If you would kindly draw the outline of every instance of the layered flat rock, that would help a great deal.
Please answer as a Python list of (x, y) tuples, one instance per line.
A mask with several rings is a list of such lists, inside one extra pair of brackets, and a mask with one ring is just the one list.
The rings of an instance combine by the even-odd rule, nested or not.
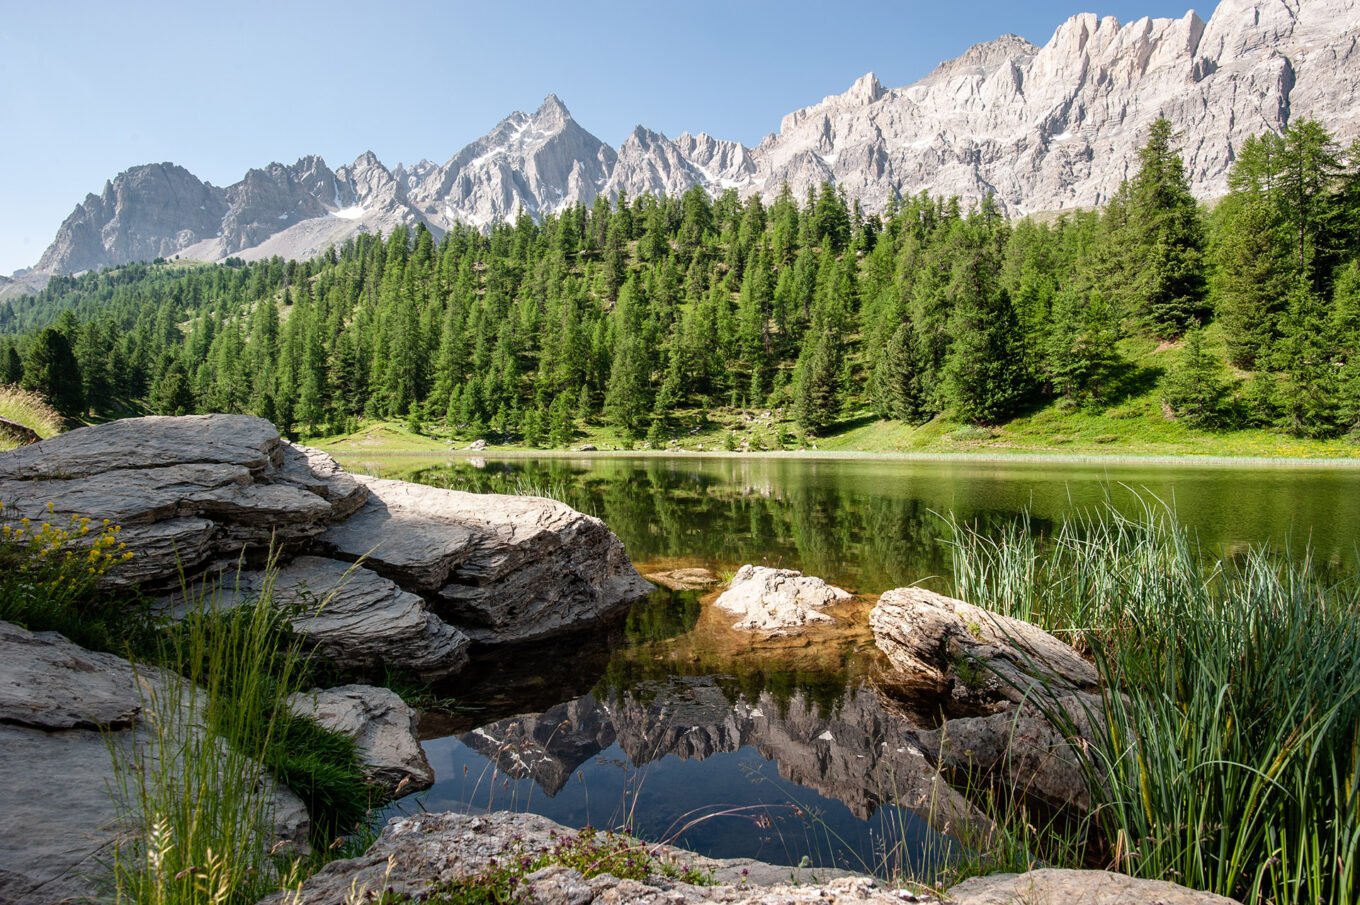
[(725, 591), (716, 600), (716, 606), (742, 616), (732, 627), (739, 630), (775, 633), (793, 633), (811, 624), (834, 622), (833, 618), (820, 610), (849, 599), (853, 596), (847, 591), (830, 585), (821, 579), (790, 570), (747, 565), (740, 568)]
[(369, 493), (368, 502), (349, 519), (328, 529), (319, 542), (332, 555), (345, 560), (363, 560), (365, 566), (426, 597), (438, 615), (462, 629), (474, 641), (501, 643), (534, 640), (586, 625), (617, 611), (652, 590), (628, 561), (624, 547), (603, 522), (558, 502), (541, 498), (466, 493), (360, 476)]
[(343, 671), (374, 675), (387, 671), (409, 673), (426, 682), (457, 673), (466, 663), (469, 640), (462, 632), (435, 616), (420, 596), (405, 590), (391, 580), (359, 565), (322, 557), (301, 556), (275, 569), (272, 578), (264, 571), (251, 571), (210, 577), (192, 587), (188, 602), (179, 594), (165, 600), (165, 610), (179, 617), (197, 607), (222, 608), (251, 603), (268, 590), (275, 605), (283, 608), (294, 631), (308, 640), (317, 652)]
[[(115, 795), (120, 786), (114, 760), (136, 764), (156, 755), (144, 710), (152, 694), (164, 701), (188, 701), (192, 695), (178, 677), (151, 668), (137, 668), (120, 657), (86, 651), (56, 633), (35, 633), (0, 622), (0, 763), (4, 764), (5, 780), (0, 785), (0, 901), (41, 905), (85, 900), (96, 893), (116, 842), (128, 836)], [(306, 844), (308, 817), (303, 803), (261, 773), (260, 780), (268, 786), (277, 838), (298, 845)], [(171, 741), (181, 732), (197, 734), (199, 721), (189, 715), (173, 718)], [(179, 741), (168, 747), (178, 751)]]
[(391, 794), (401, 791), (412, 792), (432, 787), (434, 780), (434, 773), (415, 735), (417, 714), (391, 689), (352, 684), (328, 689), (319, 689), (291, 696), (288, 703), (294, 715), (311, 719), (323, 727), (354, 740), (365, 769), (365, 777)]
[(122, 540), (135, 555), (131, 561), (113, 569), (104, 579), (109, 585), (177, 584), (182, 573), (192, 574), (215, 557), (234, 559), (247, 550), (259, 556), (272, 547), (296, 546), (322, 532), (329, 523), (347, 516), (363, 503), (367, 490), (322, 453), (284, 444), (275, 428), (263, 419), (233, 415), (134, 418), (77, 430), (0, 455), (0, 497), (6, 507), (2, 517), (14, 523), (23, 518), (67, 528), (72, 517), (87, 517), (98, 523), (106, 520), (123, 528)]
[(897, 670), (907, 678), (978, 701), (1019, 703), (1031, 692), (1095, 691), (1098, 683), (1096, 669), (1067, 644), (1027, 622), (994, 613), (965, 602), (915, 587), (894, 589), (883, 594), (869, 616), (876, 643)]

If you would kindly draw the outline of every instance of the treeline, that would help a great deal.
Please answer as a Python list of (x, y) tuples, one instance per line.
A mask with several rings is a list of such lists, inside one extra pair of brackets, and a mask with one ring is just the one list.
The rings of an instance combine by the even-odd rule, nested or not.
[[(1360, 415), (1360, 151), (1343, 151), (1319, 123), (1305, 121), (1245, 143), (1231, 172), (1231, 194), (1207, 214), (1192, 198), (1169, 123), (1158, 121), (1142, 150), (1139, 169), (1103, 210), (1009, 224), (990, 201), (966, 210), (956, 201), (917, 195), (868, 216), (828, 184), (799, 201), (786, 189), (771, 202), (736, 195), (622, 198), (478, 231), (457, 227), (438, 241), (422, 227), (355, 239), (312, 261), (192, 266), (161, 262), (53, 281), (44, 292), (0, 307), (0, 381), (22, 382), (75, 418), (133, 412), (245, 411), (268, 417), (292, 433), (344, 430), (365, 416), (442, 423), (455, 432), (561, 445), (586, 422), (607, 421), (631, 437), (662, 441), (705, 412), (727, 407), (783, 407), (810, 435), (825, 431), (847, 414), (869, 408), (880, 416), (918, 424), (942, 414), (964, 423), (995, 424), (1047, 402), (1100, 410), (1158, 381), (1172, 414), (1200, 427), (1275, 426), (1303, 436), (1334, 437), (1356, 431)], [(1179, 365), (1160, 378), (1120, 352), (1128, 338), (1186, 342)], [(1227, 356), (1210, 351), (1199, 328), (1216, 318)]]

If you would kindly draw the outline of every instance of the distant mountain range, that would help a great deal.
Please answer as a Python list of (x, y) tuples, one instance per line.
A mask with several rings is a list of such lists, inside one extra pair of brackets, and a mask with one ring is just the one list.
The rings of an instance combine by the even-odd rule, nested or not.
[(701, 133), (670, 138), (640, 126), (615, 150), (584, 129), (551, 94), (532, 115), (517, 111), (441, 165), (429, 162), (388, 168), (370, 152), (334, 170), (318, 156), (252, 170), (231, 187), (214, 187), (172, 162), (127, 169), (75, 208), (37, 264), (0, 291), (40, 285), (49, 274), (67, 274), (163, 256), (218, 261), (230, 256), (308, 258), (360, 232), (424, 223), (439, 235), (457, 222), (481, 227), (525, 213), (535, 217), (604, 195), (684, 192), (692, 187), (773, 197), (786, 182), (801, 200), (809, 187), (830, 180), (872, 211), (894, 196), (926, 191), (973, 200), (990, 194), (1012, 215), (1099, 205), (1133, 172), (1149, 123), (1162, 114), (1174, 121), (1193, 188), (1202, 198), (1223, 194), (1236, 147), (1251, 134), (1281, 129), (1297, 117), (1319, 118), (1344, 142), (1360, 137), (1360, 49), (1360, 0), (1223, 0), (1207, 23), (1192, 12), (1179, 19), (1141, 19), (1127, 24), (1085, 13), (1066, 21), (1043, 48), (1011, 35), (972, 48), (913, 85), (888, 90), (870, 73), (844, 93), (786, 115), (777, 131), (752, 148)]

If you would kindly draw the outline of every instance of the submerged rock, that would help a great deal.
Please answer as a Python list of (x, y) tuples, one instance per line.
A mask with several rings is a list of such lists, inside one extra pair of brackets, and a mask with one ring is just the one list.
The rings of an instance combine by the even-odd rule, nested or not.
[(416, 713), (392, 690), (365, 685), (347, 685), (334, 688), (320, 689), (292, 695), (287, 704), (294, 715), (312, 719), (325, 728), (355, 740), (367, 780), (391, 793), (402, 791), (412, 792), (431, 787), (434, 782), (434, 773), (415, 735)]
[(1045, 698), (1028, 701), (1016, 709), (986, 716), (958, 718), (946, 721), (938, 730), (918, 732), (917, 739), (925, 752), (941, 769), (963, 777), (980, 777), (1000, 783), (1050, 807), (1089, 810), (1091, 802), (1087, 771), (1097, 767), (1084, 753), (1086, 746), (1104, 731), (1104, 705), (1099, 696), (1081, 693), (1056, 699)]
[(719, 579), (711, 570), (704, 568), (688, 567), (649, 573), (643, 576), (646, 580), (674, 591), (686, 591), (705, 590), (719, 584)]
[(982, 704), (1005, 705), (1018, 703), (1036, 689), (1047, 692), (1094, 691), (1098, 683), (1096, 669), (1068, 645), (1034, 625), (920, 588), (898, 588), (883, 594), (869, 616), (877, 645), (906, 680), (953, 693), (957, 697)]
[[(146, 726), (145, 701), (158, 696), (169, 712), (181, 712), (168, 727), (172, 749), (180, 733), (199, 733), (198, 720), (184, 711), (193, 693), (180, 678), (156, 669), (136, 667), (119, 657), (86, 651), (56, 633), (34, 633), (0, 621), (0, 763), (4, 764), (5, 780), (0, 786), (0, 902), (21, 902), (32, 905), (83, 900), (97, 892), (114, 845), (127, 839), (127, 827), (116, 796), (121, 794), (114, 759), (133, 761), (154, 758), (153, 731)], [(304, 846), (310, 821), (303, 803), (260, 771), (260, 780), (269, 789), (277, 839)]]
[(845, 590), (830, 585), (821, 579), (790, 570), (747, 565), (740, 568), (725, 591), (715, 600), (718, 607), (743, 616), (733, 627), (740, 630), (779, 633), (792, 633), (814, 623), (827, 623), (835, 621), (821, 609), (849, 599), (853, 596)]

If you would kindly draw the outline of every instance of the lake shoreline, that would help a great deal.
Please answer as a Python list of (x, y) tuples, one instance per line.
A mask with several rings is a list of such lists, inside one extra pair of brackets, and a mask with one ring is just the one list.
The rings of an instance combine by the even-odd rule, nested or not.
[(508, 447), (429, 449), (394, 448), (377, 445), (362, 447), (314, 440), (314, 446), (342, 459), (358, 463), (363, 456), (402, 461), (436, 460), (465, 460), (477, 458), (513, 459), (709, 459), (823, 461), (946, 462), (989, 464), (1002, 463), (1231, 468), (1360, 470), (1360, 458), (1257, 457), (1253, 456), (1092, 454), (1021, 452), (895, 452), (836, 450), (798, 450), (747, 452), (719, 450), (578, 450)]

